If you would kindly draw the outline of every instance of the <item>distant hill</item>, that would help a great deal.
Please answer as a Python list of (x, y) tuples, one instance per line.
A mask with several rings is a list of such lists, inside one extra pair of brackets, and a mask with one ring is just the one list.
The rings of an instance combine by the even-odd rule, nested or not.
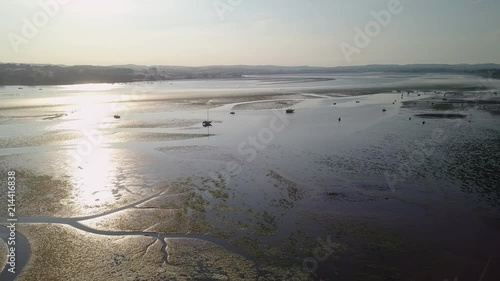
[(130, 65), (102, 66), (81, 65), (75, 66), (31, 64), (0, 63), (0, 85), (56, 85), (90, 83), (108, 83), (188, 79), (205, 79), (238, 78), (248, 75), (293, 74), (324, 74), (347, 73), (379, 72), (402, 73), (460, 73), (478, 75), (487, 77), (500, 78), (500, 64), (478, 64), (474, 65), (462, 64), (457, 65), (435, 64), (389, 65), (346, 66), (330, 67), (286, 66), (273, 66), (269, 65), (259, 66), (238, 65), (230, 66), (217, 65), (197, 67), (175, 66), (152, 66)]
[(83, 65), (75, 66), (45, 65), (17, 64), (0, 64), (0, 85), (60, 85), (71, 84), (94, 83), (115, 83), (124, 82), (147, 81), (202, 78), (204, 79), (241, 77), (241, 74), (236, 73), (209, 71), (202, 71), (177, 69), (175, 70), (159, 69), (155, 67), (137, 66), (133, 67), (119, 66), (87, 66)]

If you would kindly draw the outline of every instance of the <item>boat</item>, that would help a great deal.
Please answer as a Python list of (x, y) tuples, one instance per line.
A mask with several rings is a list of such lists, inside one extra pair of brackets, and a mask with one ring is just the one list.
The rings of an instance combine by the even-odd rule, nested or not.
[(385, 108), (381, 111), (386, 112), (387, 110)]
[[(207, 109), (207, 119), (202, 122), (202, 126), (204, 127), (208, 127), (212, 126), (212, 121), (209, 120), (209, 106)], [(209, 102), (208, 102), (207, 105), (211, 103)]]
[(233, 115), (236, 113), (233, 111), (231, 111), (230, 114)]
[(20, 89), (24, 89), (21, 87), (17, 88)]
[(115, 120), (116, 119), (120, 119), (122, 117), (119, 115), (114, 115)]
[(286, 113), (289, 114), (294, 113), (294, 109), (286, 109)]

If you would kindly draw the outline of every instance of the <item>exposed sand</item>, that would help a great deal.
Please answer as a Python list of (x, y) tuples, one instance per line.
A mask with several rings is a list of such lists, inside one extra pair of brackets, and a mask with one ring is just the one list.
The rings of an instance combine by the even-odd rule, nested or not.
[(52, 145), (59, 145), (68, 144), (75, 141), (83, 136), (83, 134), (79, 132), (70, 132), (72, 131), (64, 132), (57, 132), (47, 133), (43, 135), (34, 136), (12, 137), (4, 137), (0, 138), (0, 149), (5, 148), (11, 148), (31, 146)]
[[(46, 175), (40, 175), (24, 171), (17, 171), (16, 205), (17, 209), (16, 216), (55, 216), (70, 213), (74, 210), (70, 206), (60, 203), (71, 196), (71, 184), (65, 180), (55, 179)], [(0, 194), (0, 200), (7, 203), (7, 193), (5, 192)], [(0, 216), (7, 217), (7, 208), (0, 208)], [(0, 182), (0, 189), (7, 190), (5, 182)], [(1, 174), (6, 174), (4, 169)]]
[(73, 280), (178, 280), (206, 279), (215, 280), (255, 280), (256, 273), (253, 263), (237, 255), (231, 254), (217, 246), (207, 242), (190, 239), (168, 239), (167, 244), (168, 262), (166, 263), (161, 243), (152, 238), (138, 236), (126, 237), (112, 237), (90, 234), (66, 226), (56, 225), (24, 225), (19, 229), (30, 240), (32, 247), (32, 258), (17, 280), (23, 281), (46, 280), (60, 281)]
[(303, 100), (280, 100), (276, 101), (260, 101), (243, 103), (236, 105), (231, 108), (234, 110), (261, 110), (278, 109), (290, 107), (296, 104), (301, 102)]
[(0, 240), (0, 272), (2, 272), (6, 264), (7, 260), (8, 251), (8, 247), (6, 243), (2, 240)]
[(109, 125), (117, 128), (179, 128), (192, 126), (198, 124), (202, 123), (202, 120), (191, 120), (175, 119), (170, 120), (166, 120), (146, 121), (133, 121), (123, 120), (123, 122), (114, 123)]
[[(447, 245), (418, 243), (418, 238), (405, 240), (400, 237), (408, 229), (421, 229), (419, 218), (436, 219), (436, 226), (451, 220), (436, 215), (439, 206), (451, 213), (446, 204), (460, 204), (465, 201), (453, 201), (462, 186), (447, 187), (431, 192), (432, 180), (464, 182), (467, 196), (485, 196), (495, 203), (497, 192), (490, 189), (497, 178), (487, 160), (495, 154), (496, 130), (469, 126), (459, 130), (440, 118), (461, 118), (481, 106), (497, 106), (495, 102), (488, 102), (435, 94), (408, 101), (397, 93), (371, 97), (358, 97), (361, 102), (358, 106), (353, 98), (342, 98), (334, 108), (332, 96), (368, 94), (380, 89), (355, 89), (351, 90), (317, 89), (307, 93), (324, 93), (323, 97), (311, 95), (307, 99), (301, 93), (266, 96), (266, 101), (258, 102), (265, 96), (227, 97), (184, 99), (169, 103), (149, 101), (131, 103), (138, 109), (119, 121), (107, 120), (102, 134), (106, 146), (97, 152), (95, 159), (76, 165), (64, 150), (54, 154), (41, 150), (33, 154), (20, 151), (26, 146), (56, 146), (70, 143), (82, 137), (78, 133), (50, 131), (46, 136), (0, 137), (0, 148), (22, 148), (0, 159), (0, 171), (3, 175), (7, 169), (19, 168), (19, 216), (45, 216), (68, 217), (95, 215), (81, 223), (98, 231), (130, 231), (180, 235), (204, 235), (220, 239), (248, 254), (241, 256), (217, 243), (198, 239), (167, 238), (166, 256), (164, 240), (140, 236), (98, 235), (57, 223), (23, 224), (20, 228), (32, 245), (32, 258), (19, 280), (239, 280), (305, 280), (315, 277), (301, 267), (305, 258), (314, 256), (318, 238), (334, 237), (329, 244), (333, 251), (317, 273), (323, 276), (351, 276), (363, 280), (375, 280), (382, 275), (396, 280), (402, 276), (419, 280), (440, 278), (471, 264), (474, 270), (480, 268), (485, 256), (474, 252), (477, 258), (463, 257), (443, 252)], [(259, 133), (261, 125), (274, 114), (265, 110), (301, 105), (294, 123), (260, 152), (253, 166), (236, 150), (242, 142)], [(408, 162), (408, 154), (419, 149), (414, 141), (426, 141), (434, 127), (445, 131), (450, 144), (437, 147), (426, 165), (416, 166), (406, 181), (418, 183), (418, 188), (406, 183), (394, 193), (383, 180), (383, 172), (398, 173)], [(199, 123), (207, 107), (214, 109), (217, 138), (206, 138)], [(209, 171), (224, 171), (230, 161), (245, 164), (242, 174), (234, 175), (230, 183), (220, 172), (217, 179), (208, 177)], [(425, 118), (434, 117), (435, 127), (408, 121), (414, 115)], [(244, 111), (230, 119), (225, 107), (217, 107), (241, 103), (233, 108)], [(39, 122), (70, 122), (72, 116), (40, 121), (42, 115), (31, 115)], [(233, 125), (241, 120), (250, 127), (256, 122), (256, 132)], [(170, 133), (173, 129), (194, 130), (194, 134)], [(472, 135), (481, 135), (488, 143), (466, 138)], [(132, 203), (163, 192), (136, 206)], [(134, 114), (147, 114), (144, 119), (136, 120)], [(150, 147), (151, 142), (171, 142)], [(401, 228), (399, 232), (392, 231), (391, 224)], [(441, 235), (425, 233), (429, 239)], [(0, 216), (6, 217), (5, 209), (0, 209)], [(0, 181), (0, 188), (6, 190), (5, 182)], [(453, 142), (458, 131), (460, 142)], [(177, 176), (184, 172), (195, 176)], [(0, 194), (0, 200), (6, 201), (5, 194)], [(104, 213), (126, 206), (116, 212)], [(401, 100), (405, 106), (399, 111)], [(335, 121), (342, 115), (342, 122)]]
[[(436, 94), (429, 93), (421, 95), (420, 99), (416, 101), (408, 101), (402, 100), (403, 106), (405, 108), (409, 108), (419, 110), (446, 111), (452, 112), (453, 111), (467, 111), (471, 109), (479, 109), (495, 114), (500, 114), (500, 97), (489, 92), (440, 92)], [(407, 95), (403, 93), (405, 98)], [(413, 96), (416, 94), (410, 94)]]
[(417, 117), (426, 118), (438, 118), (455, 119), (462, 119), (467, 117), (467, 115), (463, 114), (444, 113), (429, 113), (425, 114), (418, 114), (414, 115)]
[[(43, 135), (23, 137), (6, 137), (0, 138), (0, 149), (5, 148), (32, 147), (46, 145), (78, 145), (86, 140), (86, 135), (81, 132), (59, 132), (47, 133)], [(196, 138), (206, 137), (206, 134), (192, 134), (170, 133), (142, 132), (123, 132), (101, 131), (93, 137), (101, 139), (100, 145), (116, 143), (131, 142), (143, 142), (172, 141)], [(156, 123), (157, 128), (172, 127), (171, 125)], [(142, 124), (146, 128), (154, 128), (155, 125)], [(197, 124), (202, 122), (191, 122), (187, 125)], [(125, 125), (124, 128), (130, 128), (134, 125)]]

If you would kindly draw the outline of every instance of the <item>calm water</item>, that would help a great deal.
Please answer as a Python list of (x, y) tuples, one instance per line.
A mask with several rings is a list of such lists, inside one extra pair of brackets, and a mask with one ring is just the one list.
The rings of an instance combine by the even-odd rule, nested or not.
[[(178, 81), (138, 85), (88, 85), (39, 87), (0, 87), (0, 167), (69, 180), (71, 193), (58, 201), (56, 211), (43, 214), (66, 217), (94, 214), (111, 209), (165, 183), (188, 179), (186, 185), (199, 187), (208, 179), (223, 181), (222, 197), (201, 188), (194, 189), (206, 201), (204, 217), (212, 226), (209, 234), (224, 238), (232, 244), (247, 250), (241, 239), (251, 239), (263, 247), (272, 246), (286, 254), (279, 257), (253, 253), (253, 257), (265, 264), (280, 262), (303, 268), (318, 238), (330, 238), (342, 247), (314, 269), (315, 277), (330, 280), (377, 280), (376, 276), (390, 276), (387, 280), (442, 280), (459, 276), (459, 280), (478, 279), (489, 258), (498, 263), (500, 228), (500, 128), (497, 117), (475, 107), (459, 110), (470, 117), (458, 120), (436, 119), (419, 119), (414, 114), (429, 112), (401, 107), (401, 94), (393, 92), (357, 97), (305, 96), (308, 88), (399, 87), (437, 83), (459, 85), (478, 82), (474, 78), (452, 75), (430, 76), (372, 74), (335, 76), (336, 80), (307, 82), (270, 84), (271, 78), (250, 77), (244, 80)], [(294, 92), (272, 99), (294, 101), (295, 114), (285, 115), (283, 109), (241, 110), (230, 116), (230, 109), (244, 101), (230, 101), (231, 93), (261, 93), (267, 97), (283, 89)], [(209, 98), (216, 106), (209, 111), (214, 127), (202, 128), (201, 121), (207, 118), (206, 103)], [(405, 94), (404, 101), (423, 98)], [(11, 108), (12, 106), (44, 105), (44, 107)], [(487, 278), (500, 277), (492, 269)], [(111, 116), (118, 112), (122, 118), (118, 121)], [(439, 96), (433, 93), (422, 94), (426, 97)], [(26, 211), (26, 216), (37, 215)]]
[[(344, 89), (359, 88), (374, 89), (384, 87), (417, 87), (437, 85), (446, 86), (459, 85), (480, 86), (485, 82), (476, 77), (460, 75), (431, 74), (427, 75), (401, 74), (386, 74), (371, 73), (367, 74), (309, 75), (249, 76), (244, 79), (214, 80), (186, 80), (138, 83), (90, 84), (59, 86), (21, 86), (4, 86), (0, 88), (1, 107), (35, 105), (47, 105), (115, 101), (169, 99), (223, 96), (229, 96), (255, 94), (278, 94), (282, 91), (305, 91), (313, 89)], [(487, 83), (497, 87), (500, 83), (488, 81)], [(323, 78), (324, 80), (308, 80), (312, 78)]]

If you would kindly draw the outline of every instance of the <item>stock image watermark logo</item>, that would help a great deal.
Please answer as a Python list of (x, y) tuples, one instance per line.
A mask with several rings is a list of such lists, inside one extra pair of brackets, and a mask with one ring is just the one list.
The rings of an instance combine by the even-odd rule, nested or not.
[(36, 10), (31, 17), (25, 17), (21, 18), (22, 24), (19, 32), (9, 32), (7, 35), (8, 39), (13, 50), (17, 53), (20, 51), (20, 46), (28, 44), (30, 40), (36, 37), (42, 29), (46, 27), (51, 19), (57, 16), (64, 5), (68, 4), (72, 0), (42, 0), (38, 2), (37, 12)]
[(367, 23), (365, 25), (363, 29), (356, 27), (354, 28), (355, 34), (352, 44), (345, 42), (341, 42), (339, 46), (346, 60), (350, 63), (353, 55), (361, 53), (363, 49), (367, 48), (372, 42), (375, 37), (379, 36), (383, 29), (390, 25), (395, 17), (403, 12), (404, 8), (400, 0), (390, 0), (387, 5), (387, 8), (379, 11), (371, 11), (370, 13), (373, 19)]
[[(260, 129), (256, 135), (251, 135), (237, 145), (237, 152), (243, 158), (242, 162), (251, 163), (256, 159), (258, 154), (266, 149), (275, 139), (276, 135), (284, 131), (290, 124), (290, 120), (294, 119), (292, 114), (287, 114), (280, 110), (274, 110), (273, 113), (275, 115), (270, 118), (268, 125)], [(212, 170), (208, 174), (209, 178), (215, 182), (219, 182), (223, 181), (226, 186), (230, 183), (232, 178), (240, 175), (243, 171), (243, 163), (232, 160), (234, 161), (226, 162), (224, 168), (216, 172)], [(214, 198), (209, 190), (205, 190), (203, 191), (197, 191), (203, 199), (210, 203), (207, 209), (213, 209), (213, 202)]]
[(384, 172), (384, 176), (389, 187), (392, 192), (396, 192), (396, 184), (406, 182), (410, 177), (418, 172), (418, 168), (425, 164), (428, 158), (433, 155), (437, 148), (441, 145), (446, 141), (448, 137), (446, 135), (444, 130), (437, 128), (432, 131), (431, 136), (429, 139), (422, 141), (415, 141), (414, 143), (417, 148), (411, 151), (408, 155), (408, 160), (400, 163), (396, 172), (392, 173), (388, 172)]
[(326, 240), (322, 240), (321, 238), (317, 238), (316, 242), (318, 243), (317, 247), (312, 252), (313, 256), (304, 259), (302, 265), (302, 269), (312, 273), (316, 272), (319, 266), (319, 262), (323, 262), (327, 260), (334, 254), (334, 247), (331, 246), (334, 245), (331, 240), (331, 236), (327, 236)]
[[(385, 171), (384, 176), (387, 184), (392, 192), (396, 191), (397, 184), (408, 182), (412, 176), (417, 174), (419, 167), (423, 166), (436, 151), (441, 146), (449, 139), (451, 138), (450, 134), (452, 130), (455, 131), (465, 124), (471, 122), (471, 115), (469, 115), (469, 119), (451, 119), (446, 121), (454, 124), (450, 130), (446, 131), (442, 128), (436, 128), (432, 130), (430, 137), (423, 141), (416, 141), (412, 144), (417, 148), (406, 154), (407, 160), (399, 163), (396, 171), (392, 172)], [(491, 89), (496, 89), (496, 85), (491, 72), (488, 76), (479, 78), (477, 86), (473, 93), (479, 92), (478, 100), (485, 100), (492, 97), (497, 96), (497, 92)], [(452, 111), (446, 111), (442, 114), (455, 113)]]
[(221, 21), (224, 21), (226, 17), (226, 13), (231, 12), (232, 12), (244, 2), (246, 0), (213, 0), (213, 5), (214, 9), (218, 16)]
[(9, 217), (7, 220), (7, 229), (9, 230), (8, 239), (8, 243), (6, 240), (8, 247), (8, 251), (7, 260), (8, 272), (12, 273), (16, 273), (16, 234), (17, 236), (16, 228), (16, 224), (17, 220), (16, 215), (16, 184), (17, 186), (16, 177), (16, 171), (9, 171), (7, 174), (8, 191), (7, 192), (7, 212)]
[[(250, 163), (254, 161), (259, 153), (265, 150), (269, 144), (273, 142), (277, 134), (278, 134), (284, 131), (290, 123), (290, 120), (293, 119), (293, 114), (287, 114), (282, 111), (274, 110), (273, 112), (274, 116), (269, 120), (268, 126), (261, 128), (257, 134), (249, 136), (237, 146), (237, 151), (240, 156), (244, 158), (244, 162)], [(231, 177), (239, 175), (242, 171), (241, 164), (235, 161), (226, 162), (226, 168), (218, 173), (211, 171), (208, 175), (214, 180), (218, 179), (218, 175), (222, 175), (227, 185), (231, 181)]]

